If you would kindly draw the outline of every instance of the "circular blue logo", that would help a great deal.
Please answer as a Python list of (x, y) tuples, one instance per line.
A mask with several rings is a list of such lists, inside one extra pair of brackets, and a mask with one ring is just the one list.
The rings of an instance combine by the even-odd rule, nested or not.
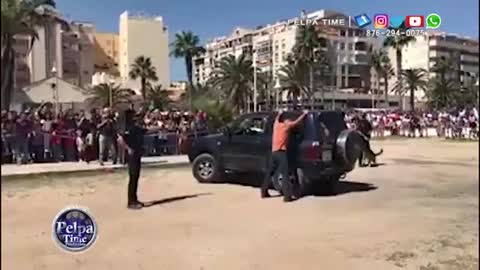
[(97, 226), (93, 217), (86, 208), (78, 207), (68, 207), (59, 212), (59, 213), (55, 218), (53, 222), (53, 237), (58, 246), (69, 252), (78, 252), (83, 251), (92, 246), (96, 239), (97, 235)]

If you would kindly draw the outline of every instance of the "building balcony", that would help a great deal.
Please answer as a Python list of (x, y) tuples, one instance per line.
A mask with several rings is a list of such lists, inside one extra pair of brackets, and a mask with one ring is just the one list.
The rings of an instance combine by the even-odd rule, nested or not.
[(432, 51), (442, 52), (450, 54), (454, 53), (458, 53), (464, 55), (465, 55), (471, 56), (479, 58), (479, 54), (478, 47), (476, 48), (466, 48), (459, 45), (453, 46), (452, 44), (451, 46), (445, 45), (430, 45), (429, 50)]
[(365, 54), (356, 54), (354, 57), (354, 62), (361, 64), (368, 64), (369, 62), (369, 56)]
[(478, 64), (479, 58), (477, 54), (477, 56), (471, 55), (466, 55), (462, 54), (460, 57), (461, 62), (462, 61), (466, 61), (475, 62)]
[(359, 41), (357, 42), (356, 42), (354, 46), (354, 50), (358, 52), (362, 52), (366, 53), (367, 52), (369, 47), (367, 43), (363, 41)]

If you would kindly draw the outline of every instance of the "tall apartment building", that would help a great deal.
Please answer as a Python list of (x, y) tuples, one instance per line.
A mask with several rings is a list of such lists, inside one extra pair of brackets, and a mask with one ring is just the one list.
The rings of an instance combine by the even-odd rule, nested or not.
[(194, 83), (199, 83), (204, 84), (210, 77), (210, 75), (218, 64), (219, 60), (228, 55), (234, 55), (237, 57), (244, 53), (249, 57), (251, 57), (253, 47), (252, 42), (253, 34), (253, 30), (241, 28), (236, 28), (230, 37), (218, 37), (205, 45), (206, 51), (203, 55), (194, 59)]
[[(16, 64), (15, 71), (15, 88), (21, 88), (31, 83), (45, 79), (54, 75), (76, 85), (84, 87), (90, 83), (93, 72), (92, 51), (94, 26), (90, 23), (72, 22), (69, 29), (54, 21), (50, 21), (36, 27), (38, 37), (31, 47), (31, 37), (27, 36), (19, 35), (15, 37)], [(61, 14), (56, 10), (49, 9), (48, 11), (61, 19)]]
[(62, 54), (63, 70), (62, 78), (66, 81), (74, 85), (85, 87), (90, 84), (92, 75), (94, 74), (94, 65), (93, 61), (94, 51), (94, 35), (95, 29), (94, 25), (88, 22), (72, 22), (70, 25), (70, 31), (64, 31), (62, 34), (62, 44), (63, 50)]
[(31, 66), (30, 51), (31, 37), (23, 35), (17, 35), (14, 39), (13, 47), (15, 51), (15, 59), (14, 82), (14, 88), (18, 89), (28, 85), (31, 81)]
[[(52, 72), (53, 66), (58, 71), (57, 76), (63, 76), (63, 61), (57, 61), (57, 59), (62, 59), (62, 34), (64, 30), (60, 24), (52, 21), (35, 27), (37, 37), (32, 47), (31, 36), (21, 35), (17, 35), (14, 37), (15, 63), (14, 87), (17, 89), (24, 87), (33, 82), (38, 81), (53, 75)], [(55, 10), (48, 10), (57, 16), (61, 15)]]
[(105, 73), (114, 76), (119, 76), (119, 35), (116, 33), (104, 33), (96, 32), (94, 35), (95, 40), (94, 45), (94, 69), (95, 73)]
[(127, 10), (120, 15), (119, 32), (119, 67), (121, 79), (128, 85), (132, 85), (132, 88), (138, 88), (138, 80), (134, 82), (129, 79), (129, 72), (132, 64), (137, 57), (144, 56), (150, 58), (158, 76), (158, 83), (164, 86), (170, 86), (169, 52), (168, 31), (162, 17), (157, 17), (135, 14), (130, 14)]
[[(428, 32), (423, 36), (417, 37), (415, 41), (409, 44), (402, 49), (402, 69), (409, 69), (418, 68), (425, 69), (428, 73), (429, 77), (435, 76), (435, 73), (431, 72), (432, 68), (439, 59), (444, 58), (449, 58), (453, 60), (455, 74), (450, 75), (455, 76), (462, 85), (470, 80), (478, 79), (479, 71), (479, 44), (478, 40), (453, 34), (434, 32)], [(395, 50), (389, 49), (389, 55), (396, 74), (396, 63)], [(425, 91), (418, 90), (415, 94), (418, 101), (425, 101)], [(390, 80), (389, 84), (393, 86), (396, 82), (396, 78), (394, 75)]]
[[(292, 22), (293, 20), (286, 20), (264, 26), (260, 26), (253, 30), (238, 28), (228, 37), (219, 37), (206, 44), (206, 53), (195, 59), (194, 75), (196, 83), (205, 83), (209, 78), (212, 71), (219, 59), (229, 54), (237, 56), (242, 53), (250, 55), (259, 69), (264, 72), (271, 72), (275, 80), (278, 76), (278, 72), (281, 67), (287, 64), (287, 57), (295, 44), (298, 25)], [(306, 15), (308, 19), (313, 19), (317, 21), (317, 28), (322, 46), (322, 50), (326, 51), (334, 68), (333, 80), (329, 80), (329, 84), (332, 88), (336, 86), (340, 89), (346, 88), (365, 89), (370, 88), (370, 70), (368, 58), (369, 48), (376, 40), (365, 36), (365, 31), (359, 28), (350, 17), (335, 11), (320, 10)], [(346, 23), (342, 25), (327, 25), (323, 23), (323, 19), (343, 19)]]

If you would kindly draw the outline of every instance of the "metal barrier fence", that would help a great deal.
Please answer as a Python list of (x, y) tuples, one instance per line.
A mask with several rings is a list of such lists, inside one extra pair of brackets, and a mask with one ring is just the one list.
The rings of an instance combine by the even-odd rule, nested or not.
[[(78, 137), (71, 134), (64, 134), (40, 133), (27, 138), (23, 137), (17, 137), (13, 135), (3, 134), (1, 142), (2, 154), (2, 163), (8, 163), (15, 162), (18, 158), (32, 160), (38, 162), (73, 161), (79, 160), (81, 156), (78, 147), (79, 142), (86, 144), (84, 137), (82, 141), (78, 141)], [(203, 136), (209, 133), (206, 131), (197, 131), (185, 134), (175, 132), (146, 134), (144, 138), (144, 156), (175, 155), (188, 153), (192, 141), (197, 137)], [(115, 155), (120, 162), (125, 162), (125, 150), (118, 146), (115, 139), (111, 141), (116, 153), (112, 153), (110, 145), (105, 146), (109, 149), (109, 158)], [(100, 159), (102, 154), (100, 147), (100, 136), (98, 135), (94, 138), (92, 147), (94, 152), (94, 159)]]

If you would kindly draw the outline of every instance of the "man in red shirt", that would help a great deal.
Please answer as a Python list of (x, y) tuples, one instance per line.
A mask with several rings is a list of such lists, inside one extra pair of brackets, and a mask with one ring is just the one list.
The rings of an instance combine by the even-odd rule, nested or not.
[(285, 119), (285, 115), (283, 112), (279, 112), (276, 117), (273, 128), (272, 145), (272, 152), (269, 167), (261, 188), (261, 198), (271, 197), (268, 191), (268, 189), (271, 183), (271, 178), (277, 171), (281, 173), (282, 177), (282, 190), (285, 202), (289, 202), (293, 200), (293, 185), (290, 180), (287, 153), (287, 146), (289, 134), (289, 131), (301, 122), (308, 113), (308, 111), (304, 111), (302, 115), (293, 121)]

